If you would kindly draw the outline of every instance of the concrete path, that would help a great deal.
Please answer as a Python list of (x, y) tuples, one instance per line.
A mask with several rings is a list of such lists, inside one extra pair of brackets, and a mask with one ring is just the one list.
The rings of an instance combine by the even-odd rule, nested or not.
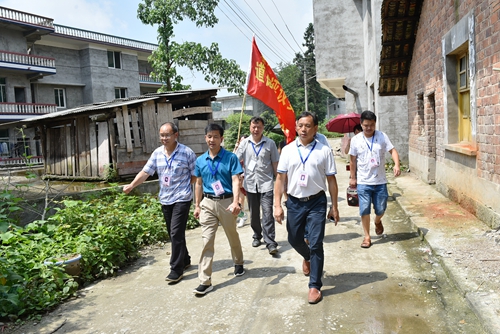
[[(288, 245), (285, 226), (277, 225), (278, 256), (271, 257), (264, 246), (252, 248), (252, 231), (248, 224), (239, 230), (245, 257), (246, 275), (235, 278), (228, 243), (221, 228), (217, 233), (213, 278), (214, 290), (203, 297), (197, 297), (191, 292), (198, 284), (196, 262), (186, 273), (184, 279), (172, 286), (163, 280), (168, 273), (169, 243), (163, 249), (153, 248), (143, 250), (143, 257), (116, 277), (98, 282), (81, 290), (78, 297), (65, 303), (37, 323), (28, 323), (13, 333), (332, 333), (500, 333), (498, 325), (499, 312), (497, 292), (474, 280), (460, 265), (456, 265), (447, 250), (450, 240), (457, 240), (457, 244), (463, 244), (463, 238), (480, 238), (489, 229), (442, 196), (430, 186), (420, 182), (409, 174), (391, 181), (390, 191), (404, 210), (392, 201), (384, 218), (385, 232), (384, 237), (376, 237), (372, 227), (373, 245), (370, 249), (361, 249), (362, 232), (357, 208), (347, 206), (345, 195), (348, 182), (344, 159), (337, 157), (339, 193), (339, 205), (341, 220), (337, 226), (327, 223), (325, 242), (325, 265), (323, 279), (323, 300), (317, 305), (307, 304), (308, 279), (301, 272), (302, 258)], [(435, 216), (447, 211), (435, 211), (434, 216), (423, 209), (432, 204), (441, 204), (441, 210), (453, 210), (455, 215), (464, 216), (459, 235)], [(201, 244), (200, 229), (187, 231), (187, 243), (194, 263), (200, 254)], [(448, 273), (458, 292), (440, 271)], [(467, 307), (467, 300), (476, 314)]]

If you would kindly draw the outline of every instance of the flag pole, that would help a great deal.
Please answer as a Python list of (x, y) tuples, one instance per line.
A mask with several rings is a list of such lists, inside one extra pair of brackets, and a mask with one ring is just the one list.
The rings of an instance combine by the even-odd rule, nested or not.
[[(241, 112), (240, 115), (240, 119), (239, 123), (237, 141), (239, 141), (240, 137), (242, 123), (242, 119), (245, 108), (247, 91), (248, 89), (248, 85), (250, 77), (251, 68), (252, 64), (252, 51), (251, 49), (250, 56), (249, 65), (245, 84), (244, 87), (243, 99)], [(255, 35), (254, 33), (252, 40), (252, 42), (255, 38)]]
[(246, 92), (245, 92), (243, 97), (242, 108), (241, 110), (239, 123), (238, 130), (237, 142), (239, 141), (240, 137), (242, 123), (242, 119), (245, 108), (246, 98)]

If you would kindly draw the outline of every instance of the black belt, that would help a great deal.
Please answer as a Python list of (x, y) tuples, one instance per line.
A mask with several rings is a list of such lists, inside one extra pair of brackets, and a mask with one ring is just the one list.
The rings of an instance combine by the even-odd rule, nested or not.
[(289, 195), (291, 197), (300, 201), (305, 202), (313, 199), (323, 195), (325, 193), (324, 191), (320, 191), (319, 193), (306, 197), (299, 198)]
[(233, 197), (233, 194), (225, 194), (220, 196), (216, 196), (211, 194), (205, 193), (203, 193), (204, 197), (206, 197), (213, 200), (221, 200), (231, 198)]

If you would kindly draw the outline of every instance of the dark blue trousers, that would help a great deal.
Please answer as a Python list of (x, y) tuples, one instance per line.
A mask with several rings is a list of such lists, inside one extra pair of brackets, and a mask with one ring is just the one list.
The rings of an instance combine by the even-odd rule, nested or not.
[[(310, 273), (309, 288), (314, 288), (321, 289), (322, 285), (321, 279), (324, 265), (324, 255), (323, 242), (325, 230), (327, 203), (326, 193), (322, 195), (305, 202), (288, 195), (287, 206), (287, 222), (288, 240), (290, 244), (306, 261), (310, 261), (311, 272)], [(308, 233), (309, 247), (304, 240), (304, 234), (307, 225)]]
[(171, 242), (171, 246), (170, 269), (178, 274), (182, 274), (186, 265), (190, 263), (190, 258), (186, 244), (185, 235), (186, 227), (191, 205), (191, 201), (186, 202), (178, 202), (171, 205), (162, 205), (162, 210), (166, 224), (167, 229)]

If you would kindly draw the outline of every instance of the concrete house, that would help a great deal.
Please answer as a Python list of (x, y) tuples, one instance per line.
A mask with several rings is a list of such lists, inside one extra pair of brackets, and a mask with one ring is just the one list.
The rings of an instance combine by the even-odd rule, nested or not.
[(383, 88), (387, 79), (394, 79), (393, 74), (381, 74), (378, 67), (381, 62), (381, 41), (382, 31), (381, 16), (382, 0), (313, 0), (313, 8), (315, 39), (316, 71), (316, 80), (336, 98), (345, 98), (345, 113), (353, 112), (360, 113), (365, 110), (372, 110), (377, 116), (377, 130), (387, 133), (400, 154), (400, 158), (403, 163), (408, 163), (408, 123), (407, 102), (405, 86), (398, 84), (403, 90), (387, 90)]
[[(411, 170), (419, 175), (421, 179), (429, 183), (435, 183), (438, 190), (469, 210), (492, 227), (500, 227), (500, 126), (500, 0), (477, 0), (476, 1), (446, 2), (423, 1), (417, 34), (414, 39), (413, 56), (408, 76), (409, 160)], [(397, 6), (411, 6), (413, 2), (408, 0)]]
[[(115, 36), (54, 24), (53, 19), (2, 7), (0, 9), (0, 123), (14, 121), (76, 107), (81, 105), (140, 95), (156, 91), (161, 84), (152, 80), (149, 76), (151, 69), (147, 59), (157, 45)], [(24, 153), (21, 142), (21, 134), (12, 129), (0, 130), (0, 146), (7, 149), (0, 151), (0, 158), (3, 163)], [(41, 155), (40, 147), (33, 132), (23, 133), (30, 146), (29, 154), (36, 156)]]

